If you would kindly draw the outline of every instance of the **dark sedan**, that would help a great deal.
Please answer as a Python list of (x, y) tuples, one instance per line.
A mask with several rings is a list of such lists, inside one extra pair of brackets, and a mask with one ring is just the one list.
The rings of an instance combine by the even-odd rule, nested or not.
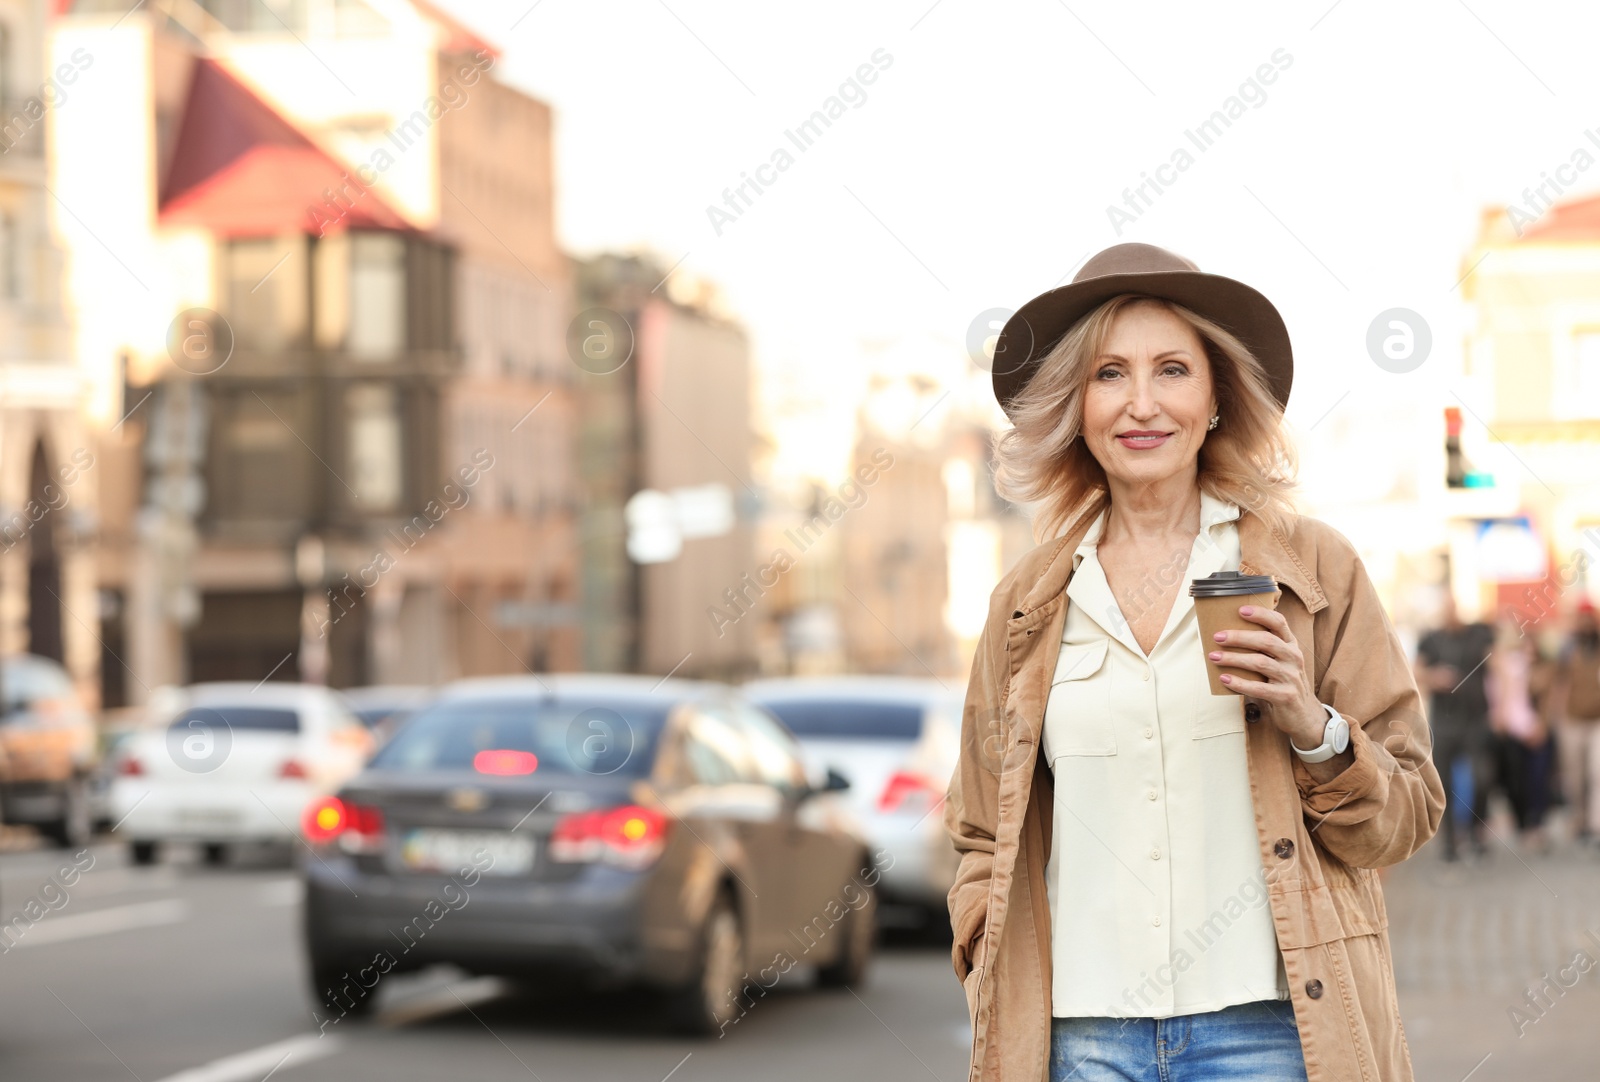
[(832, 791), (845, 785), (835, 774), (822, 789), (809, 786), (797, 745), (781, 723), (722, 684), (606, 675), (499, 678), (459, 682), (408, 721), (355, 780), (307, 810), (302, 829), (315, 859), (306, 859), (305, 935), (316, 999), (332, 1020), (372, 1010), (383, 974), (449, 961), (474, 972), (525, 978), (652, 985), (684, 1029), (720, 1032), (798, 963), (814, 966), (822, 984), (850, 985), (862, 980), (874, 945), (877, 881), (887, 856), (873, 853)]

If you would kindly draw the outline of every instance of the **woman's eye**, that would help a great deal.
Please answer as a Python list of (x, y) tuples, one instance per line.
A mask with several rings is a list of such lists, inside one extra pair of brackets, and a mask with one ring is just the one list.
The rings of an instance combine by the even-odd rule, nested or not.
[(1183, 375), (1187, 374), (1187, 369), (1182, 365), (1174, 364), (1166, 367), (1163, 372), (1170, 373), (1175, 373), (1179, 375)]

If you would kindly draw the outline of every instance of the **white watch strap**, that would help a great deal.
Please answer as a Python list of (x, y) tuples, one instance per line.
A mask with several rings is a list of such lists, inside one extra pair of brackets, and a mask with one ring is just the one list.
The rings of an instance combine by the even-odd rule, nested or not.
[(1332, 707), (1324, 703), (1323, 705), (1329, 716), (1322, 743), (1314, 749), (1304, 750), (1295, 745), (1291, 739), (1291, 747), (1302, 760), (1308, 763), (1317, 763), (1325, 761), (1337, 754), (1331, 735), (1331, 727), (1340, 717)]

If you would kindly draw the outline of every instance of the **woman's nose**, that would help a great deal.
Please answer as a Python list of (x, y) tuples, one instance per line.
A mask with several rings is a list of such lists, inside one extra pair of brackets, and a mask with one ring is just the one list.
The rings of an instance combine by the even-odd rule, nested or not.
[(1127, 408), (1131, 416), (1141, 418), (1153, 416), (1157, 411), (1157, 407), (1152, 380), (1136, 375), (1129, 383), (1129, 387)]

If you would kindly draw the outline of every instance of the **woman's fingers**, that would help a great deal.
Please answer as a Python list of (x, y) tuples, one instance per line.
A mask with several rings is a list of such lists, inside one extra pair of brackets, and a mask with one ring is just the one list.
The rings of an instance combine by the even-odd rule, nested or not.
[(1219, 666), (1241, 668), (1264, 673), (1277, 672), (1279, 667), (1278, 659), (1259, 652), (1220, 651), (1220, 658), (1212, 658)]
[(1241, 648), (1257, 651), (1274, 656), (1281, 656), (1287, 645), (1285, 640), (1269, 631), (1249, 629), (1242, 630), (1234, 629), (1223, 632), (1224, 638), (1220, 643), (1214, 639), (1208, 646), (1208, 652), (1218, 650), (1223, 643), (1230, 648)]

